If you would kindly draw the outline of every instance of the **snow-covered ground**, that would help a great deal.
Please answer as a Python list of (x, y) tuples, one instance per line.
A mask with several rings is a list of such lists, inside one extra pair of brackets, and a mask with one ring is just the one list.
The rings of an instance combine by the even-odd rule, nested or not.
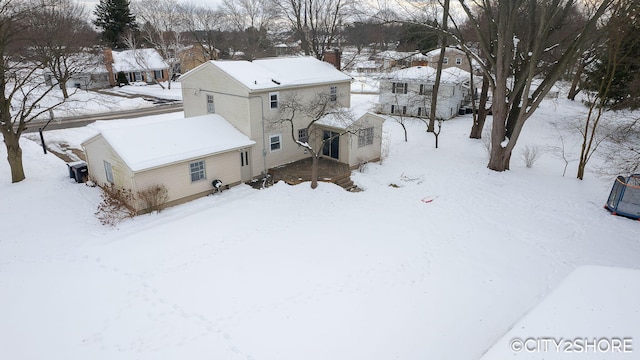
[[(575, 161), (562, 178), (564, 162), (548, 148), (558, 145), (558, 136), (550, 123), (568, 122), (583, 110), (579, 103), (548, 99), (524, 128), (510, 171), (499, 173), (486, 169), (487, 154), (482, 141), (468, 139), (472, 119), (469, 114), (443, 123), (439, 150), (421, 122), (408, 123), (409, 141), (404, 143), (401, 125), (387, 120), (384, 137), (390, 154), (381, 164), (369, 164), (351, 177), (364, 191), (351, 194), (334, 185), (322, 183), (313, 191), (307, 183), (292, 187), (281, 183), (260, 191), (244, 185), (154, 214), (144, 215), (112, 227), (103, 227), (93, 215), (100, 200), (99, 189), (73, 183), (63, 162), (26, 138), (22, 142), (27, 180), (11, 185), (7, 162), (0, 162), (0, 312), (0, 357), (8, 359), (232, 359), (272, 360), (325, 359), (479, 359), (485, 352), (489, 359), (513, 358), (508, 338), (513, 326), (530, 326), (513, 334), (520, 337), (629, 337), (640, 342), (638, 286), (630, 286), (623, 294), (636, 300), (608, 301), (596, 306), (587, 301), (576, 304), (606, 317), (607, 311), (616, 311), (616, 322), (581, 321), (582, 327), (567, 325), (585, 314), (571, 310), (578, 286), (589, 287), (584, 296), (608, 294), (615, 299), (617, 289), (606, 284), (622, 272), (624, 282), (639, 283), (640, 255), (639, 222), (610, 215), (603, 207), (614, 179), (602, 179), (589, 172), (585, 181), (575, 180)], [(103, 126), (119, 126), (116, 120), (81, 128), (46, 132), (45, 137), (75, 146)], [(532, 168), (526, 168), (519, 154), (527, 144), (545, 151)], [(586, 265), (593, 266), (566, 290), (553, 291), (573, 270)], [(577, 154), (576, 135), (562, 128), (569, 153)], [(376, 95), (353, 95), (354, 107), (375, 101)], [(606, 359), (634, 359), (640, 350), (631, 353), (605, 354)], [(561, 303), (564, 317), (548, 309)], [(494, 345), (507, 349), (486, 352)], [(0, 158), (6, 157), (6, 149), (0, 146)], [(630, 317), (619, 316), (621, 306)]]

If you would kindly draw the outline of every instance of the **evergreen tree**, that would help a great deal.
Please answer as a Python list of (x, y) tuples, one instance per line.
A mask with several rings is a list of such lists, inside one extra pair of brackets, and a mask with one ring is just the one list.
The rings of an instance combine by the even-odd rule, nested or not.
[(115, 48), (119, 48), (123, 47), (122, 37), (128, 31), (138, 31), (135, 17), (130, 10), (129, 0), (101, 0), (95, 9), (94, 14), (96, 18), (92, 24), (102, 29), (102, 39), (105, 45)]
[[(587, 73), (587, 80), (585, 86), (589, 90), (598, 92), (598, 97), (603, 97), (608, 107), (614, 109), (630, 108), (635, 109), (640, 108), (640, 39), (638, 35), (640, 31), (640, 4), (636, 2), (630, 2), (625, 4), (612, 15), (608, 22), (606, 29), (606, 40), (601, 45), (597, 54), (595, 65)], [(601, 87), (602, 79), (612, 77), (609, 87)]]

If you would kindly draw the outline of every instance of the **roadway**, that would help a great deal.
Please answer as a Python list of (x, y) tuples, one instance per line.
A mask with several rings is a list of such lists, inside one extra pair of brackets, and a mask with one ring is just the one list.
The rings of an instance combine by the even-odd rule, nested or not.
[[(60, 118), (56, 118), (47, 125), (44, 131), (51, 130), (81, 127), (100, 120), (110, 120), (128, 118), (133, 118), (146, 116), (164, 114), (183, 111), (183, 107), (182, 103), (174, 103), (170, 104), (160, 104), (153, 107), (130, 110), (114, 111), (106, 113), (102, 113)], [(43, 127), (48, 120), (34, 120), (28, 124), (24, 133), (37, 132), (39, 128)]]

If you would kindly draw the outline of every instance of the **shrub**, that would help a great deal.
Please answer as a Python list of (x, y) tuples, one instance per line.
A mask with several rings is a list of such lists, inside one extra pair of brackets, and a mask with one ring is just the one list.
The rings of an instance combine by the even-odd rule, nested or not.
[(120, 189), (116, 188), (111, 184), (100, 186), (102, 193), (101, 195), (102, 199), (95, 214), (102, 224), (112, 226), (127, 218), (130, 218), (136, 215), (136, 211), (132, 204), (135, 198), (130, 189)]
[(164, 185), (154, 185), (146, 189), (137, 192), (137, 198), (143, 209), (149, 212), (156, 211), (160, 211), (162, 207), (168, 200), (168, 191)]
[(531, 168), (532, 167), (534, 162), (538, 159), (540, 153), (539, 152), (537, 147), (535, 146), (525, 146), (521, 154), (527, 168)]

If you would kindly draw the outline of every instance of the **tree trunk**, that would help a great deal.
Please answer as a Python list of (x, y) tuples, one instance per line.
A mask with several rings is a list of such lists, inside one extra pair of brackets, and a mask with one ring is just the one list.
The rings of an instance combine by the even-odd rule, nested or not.
[(432, 92), (430, 113), (427, 131), (430, 132), (434, 132), (435, 128), (437, 101), (439, 90), (442, 73), (442, 69), (444, 62), (445, 53), (448, 39), (445, 33), (447, 30), (447, 22), (449, 15), (449, 6), (450, 0), (445, 0), (443, 7), (443, 16), (442, 27), (443, 33), (440, 35), (441, 41), (440, 53), (437, 65), (435, 81)]
[(495, 171), (504, 171), (509, 170), (509, 166), (511, 154), (511, 150), (507, 147), (503, 147), (499, 145), (497, 146), (492, 146), (491, 151), (490, 162), (489, 160), (488, 168)]
[(319, 158), (319, 154), (313, 154), (312, 157), (311, 178), (311, 187), (312, 189), (316, 189), (318, 185), (318, 170)]
[(581, 89), (578, 88), (580, 81), (584, 68), (582, 61), (581, 60), (580, 64), (577, 69), (573, 79), (572, 82), (570, 89), (567, 96), (568, 99), (574, 101), (576, 96), (580, 91)]
[(406, 126), (404, 123), (405, 122), (400, 122), (401, 125), (404, 131), (404, 139), (406, 143), (408, 140), (408, 136)]
[(7, 149), (7, 159), (10, 165), (12, 182), (13, 183), (19, 182), (25, 179), (22, 158), (22, 151), (19, 144), (19, 140), (20, 136), (16, 136), (15, 134), (3, 132), (4, 137), (4, 141)]
[(470, 138), (477, 139), (481, 139), (484, 125), (486, 120), (487, 112), (486, 106), (488, 98), (489, 83), (488, 78), (484, 75), (481, 93), (479, 101), (478, 110), (477, 116), (473, 124), (472, 129), (470, 134)]
[(66, 81), (60, 81), (59, 85), (63, 95), (64, 99), (68, 99), (69, 97), (68, 90), (66, 86)]

